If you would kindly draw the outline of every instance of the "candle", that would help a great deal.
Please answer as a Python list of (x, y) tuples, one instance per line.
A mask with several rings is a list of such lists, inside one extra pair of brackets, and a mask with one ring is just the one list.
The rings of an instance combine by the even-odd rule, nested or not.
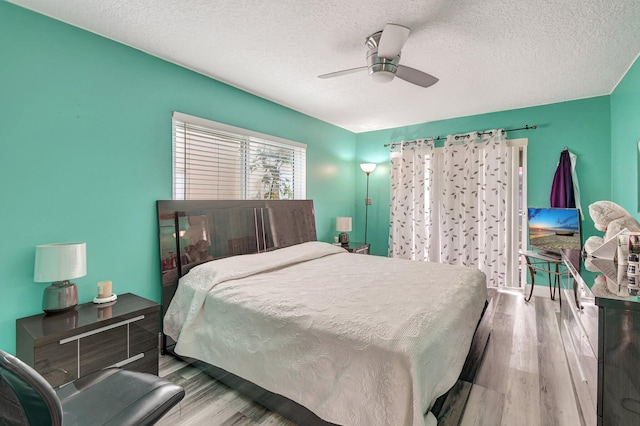
[(111, 296), (112, 294), (112, 281), (102, 281), (97, 284), (98, 288), (98, 298), (107, 298)]

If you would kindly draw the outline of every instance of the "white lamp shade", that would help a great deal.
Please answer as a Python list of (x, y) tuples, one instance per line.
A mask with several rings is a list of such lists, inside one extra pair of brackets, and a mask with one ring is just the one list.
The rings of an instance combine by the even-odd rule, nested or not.
[(55, 243), (36, 246), (36, 252), (34, 274), (34, 282), (54, 282), (68, 280), (86, 275), (86, 243)]
[(351, 232), (352, 230), (352, 218), (350, 217), (337, 217), (336, 222), (336, 231), (341, 232)]
[(377, 165), (374, 163), (361, 163), (360, 166), (361, 170), (366, 173), (370, 173), (374, 171)]

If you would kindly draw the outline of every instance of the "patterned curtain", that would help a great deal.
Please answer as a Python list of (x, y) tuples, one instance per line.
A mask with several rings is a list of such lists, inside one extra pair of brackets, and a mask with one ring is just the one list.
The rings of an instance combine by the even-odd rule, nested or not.
[(518, 205), (518, 150), (508, 146), (502, 129), (488, 132), (448, 136), (443, 149), (435, 149), (432, 143), (424, 142), (393, 148), (391, 154), (391, 203), (390, 256), (419, 260), (425, 260), (474, 267), (486, 272), (489, 286), (517, 285)]
[(434, 242), (434, 237), (437, 241), (437, 230), (434, 235), (432, 219), (434, 210), (437, 206), (433, 197), (428, 196), (434, 189), (434, 176), (436, 169), (436, 165), (434, 161), (435, 147), (433, 138), (402, 143), (392, 144), (390, 155), (391, 185), (391, 199), (389, 249), (389, 256), (417, 260), (433, 260), (430, 254), (437, 246)]

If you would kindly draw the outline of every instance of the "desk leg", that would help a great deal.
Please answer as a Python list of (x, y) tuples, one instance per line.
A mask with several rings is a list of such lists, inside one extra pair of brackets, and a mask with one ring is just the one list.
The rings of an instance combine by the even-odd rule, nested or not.
[(529, 302), (532, 296), (533, 291), (534, 287), (534, 282), (532, 281), (531, 285), (531, 289), (529, 294), (527, 298), (527, 296), (525, 296), (525, 302)]
[[(529, 302), (533, 293), (535, 283), (534, 278), (535, 274), (534, 269), (548, 274), (548, 278), (550, 297), (551, 300), (555, 300), (556, 288), (558, 292), (560, 305), (562, 304), (561, 296), (560, 275), (560, 263), (548, 261), (547, 259), (539, 259), (543, 261), (532, 265), (528, 256), (521, 254), (525, 260), (531, 276), (531, 287), (529, 295), (525, 297), (525, 302)], [(552, 262), (555, 266), (554, 270), (551, 269)], [(544, 263), (542, 262), (546, 262), (546, 268), (543, 267)]]
[(560, 267), (559, 264), (556, 264), (556, 276), (558, 292), (559, 300), (560, 307), (562, 307), (562, 303), (561, 288), (560, 284), (561, 282), (561, 278), (559, 270)]
[[(552, 275), (551, 267), (551, 263), (547, 261), (547, 267), (549, 283), (550, 296), (551, 300), (555, 300), (555, 279), (552, 286), (552, 279), (551, 277)], [(556, 271), (557, 269), (557, 263), (556, 265)]]
[[(533, 269), (530, 263), (528, 256), (524, 256), (525, 260), (526, 263), (530, 273), (531, 279), (531, 288), (529, 296), (525, 296), (525, 302), (529, 302), (532, 296), (535, 280), (534, 281), (535, 274)], [(526, 282), (525, 285), (526, 287)]]

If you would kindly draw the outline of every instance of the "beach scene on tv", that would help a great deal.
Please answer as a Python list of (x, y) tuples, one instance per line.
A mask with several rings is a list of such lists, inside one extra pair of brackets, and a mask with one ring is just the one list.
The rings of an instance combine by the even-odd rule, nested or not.
[(581, 243), (579, 213), (578, 209), (536, 208), (528, 208), (529, 243), (531, 247), (539, 250), (557, 253), (562, 249), (566, 249), (581, 250)]

